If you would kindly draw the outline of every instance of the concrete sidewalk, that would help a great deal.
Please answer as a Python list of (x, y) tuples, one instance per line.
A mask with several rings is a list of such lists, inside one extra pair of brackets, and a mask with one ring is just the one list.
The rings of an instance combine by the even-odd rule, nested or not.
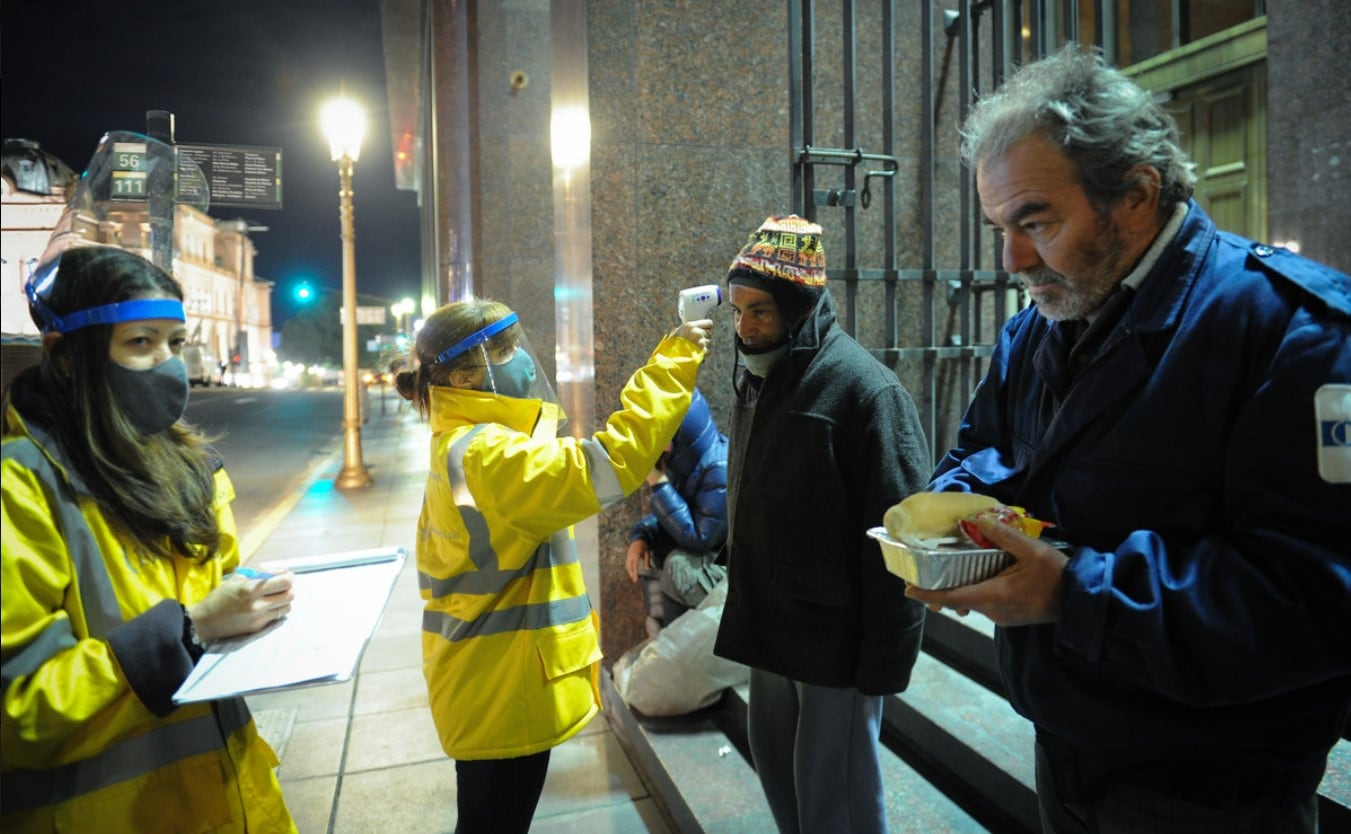
[[(377, 395), (372, 395), (369, 418), (362, 431), (363, 458), (374, 482), (370, 488), (342, 492), (332, 486), (342, 463), (342, 440), (297, 500), (271, 531), (241, 531), (242, 536), (262, 543), (244, 559), (251, 563), (375, 547), (403, 546), (410, 554), (353, 681), (248, 697), (260, 728), (282, 759), (279, 774), (287, 802), (302, 834), (422, 834), (447, 834), (455, 829), (456, 792), (454, 764), (440, 748), (431, 719), (420, 664), (421, 601), (417, 589), (415, 557), (416, 528), (427, 470), (428, 427), (396, 395), (390, 394), (382, 408)], [(581, 734), (555, 750), (532, 832), (658, 832), (670, 831), (601, 714)]]
[[(428, 427), (392, 392), (382, 407), (375, 395), (362, 433), (364, 460), (374, 481), (370, 488), (340, 493), (332, 484), (342, 464), (342, 436), (302, 490), (240, 536), (245, 542), (261, 542), (244, 560), (251, 563), (376, 547), (403, 546), (410, 554), (352, 682), (248, 697), (261, 730), (280, 756), (279, 778), (301, 834), (448, 834), (455, 829), (455, 765), (440, 748), (430, 716), (420, 664), (421, 601), (417, 589), (414, 540), (427, 469)], [(738, 832), (775, 830), (750, 768), (739, 755), (723, 755), (730, 739), (716, 723), (701, 718), (677, 731), (642, 728), (617, 700), (581, 734), (553, 751), (549, 774), (532, 829), (533, 833), (582, 832), (593, 834), (673, 833), (617, 739), (647, 738), (636, 752), (669, 801), (687, 810), (673, 817), (683, 831)], [(969, 768), (969, 754), (991, 755), (1031, 794), (1030, 733), (1002, 699), (924, 654), (912, 690), (897, 698), (903, 715), (931, 740), (949, 718), (955, 755)], [(892, 753), (884, 753), (889, 814), (896, 831), (985, 830)], [(1342, 820), (1351, 795), (1351, 745), (1342, 740), (1334, 749), (1322, 790), (1342, 815), (1324, 820), (1324, 829)], [(983, 698), (975, 712), (956, 694), (970, 691)], [(593, 603), (600, 588), (588, 574)], [(962, 739), (969, 737), (975, 746), (966, 751)]]

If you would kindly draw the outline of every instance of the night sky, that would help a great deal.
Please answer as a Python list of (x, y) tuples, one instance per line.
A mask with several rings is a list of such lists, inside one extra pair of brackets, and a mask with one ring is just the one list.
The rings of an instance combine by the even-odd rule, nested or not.
[(105, 130), (146, 131), (147, 110), (167, 110), (175, 115), (175, 140), (181, 143), (282, 147), (283, 206), (281, 210), (223, 207), (209, 211), (219, 219), (243, 218), (270, 231), (254, 233), (256, 277), (274, 282), (274, 328), (295, 312), (290, 289), (300, 281), (340, 290), (342, 265), (337, 167), (318, 122), (319, 105), (342, 88), (365, 106), (369, 124), (353, 183), (358, 291), (396, 300), (417, 294), (419, 283), (418, 209), (415, 193), (395, 189), (390, 147), (378, 0), (232, 0), (226, 3), (158, 0), (104, 4), (25, 0), (6, 0), (0, 10), (0, 124), (4, 138), (31, 138), (79, 173)]

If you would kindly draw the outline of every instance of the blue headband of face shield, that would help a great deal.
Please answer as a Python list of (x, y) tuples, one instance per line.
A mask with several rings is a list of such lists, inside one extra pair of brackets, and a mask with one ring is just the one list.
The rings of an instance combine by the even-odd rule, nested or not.
[(437, 359), (438, 364), (449, 361), (462, 354), (472, 347), (483, 343), (518, 321), (518, 316), (514, 311), (503, 318), (484, 327), (438, 354)]
[[(182, 302), (173, 298), (138, 299), (104, 305), (70, 313), (63, 317), (58, 316), (47, 307), (34, 283), (30, 282), (25, 289), (30, 303), (44, 320), (42, 333), (56, 332), (64, 335), (87, 326), (153, 319), (172, 319), (186, 322), (186, 317)], [(56, 273), (52, 272), (43, 286), (49, 286)]]

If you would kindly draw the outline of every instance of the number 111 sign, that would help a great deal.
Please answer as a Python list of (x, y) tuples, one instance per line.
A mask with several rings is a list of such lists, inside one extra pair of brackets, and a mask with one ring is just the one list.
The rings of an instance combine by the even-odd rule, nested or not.
[(113, 147), (114, 154), (110, 197), (126, 199), (144, 199), (147, 193), (146, 188), (148, 171), (147, 156), (147, 147), (145, 143), (125, 142), (116, 142)]

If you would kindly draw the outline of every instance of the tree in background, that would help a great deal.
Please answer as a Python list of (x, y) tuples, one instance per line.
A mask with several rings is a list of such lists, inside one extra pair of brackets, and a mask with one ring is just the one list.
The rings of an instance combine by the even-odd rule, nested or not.
[(295, 315), (283, 323), (278, 354), (279, 359), (310, 365), (342, 365), (342, 355), (341, 294), (334, 292), (317, 292), (312, 294)]
[[(282, 360), (305, 364), (341, 367), (343, 354), (341, 314), (342, 294), (331, 289), (312, 293), (299, 308), (298, 312), (282, 324), (278, 357)], [(390, 330), (397, 325), (359, 325), (357, 333), (359, 366), (375, 368), (378, 355), (367, 352), (367, 345), (379, 334)], [(373, 306), (388, 308), (388, 301), (376, 296), (364, 296), (358, 293), (357, 305), (361, 307)]]

